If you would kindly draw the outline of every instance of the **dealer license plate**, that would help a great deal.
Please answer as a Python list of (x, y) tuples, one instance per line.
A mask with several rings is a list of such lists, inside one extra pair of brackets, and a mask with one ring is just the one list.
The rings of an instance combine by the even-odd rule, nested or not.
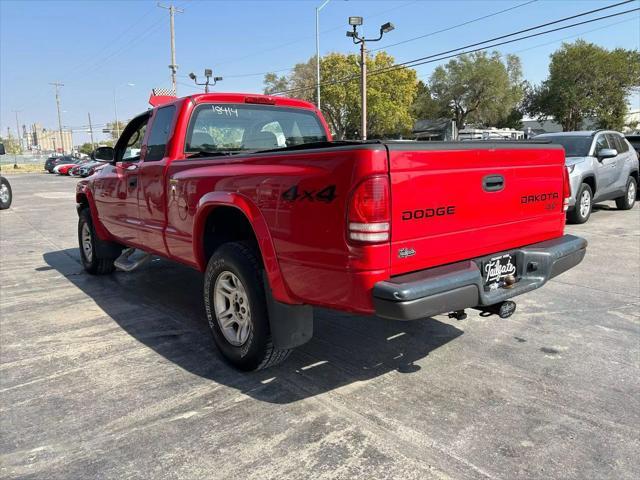
[(516, 258), (510, 254), (504, 254), (482, 262), (482, 271), (485, 290), (494, 290), (504, 286), (506, 277), (511, 276), (515, 277), (517, 272), (516, 265)]

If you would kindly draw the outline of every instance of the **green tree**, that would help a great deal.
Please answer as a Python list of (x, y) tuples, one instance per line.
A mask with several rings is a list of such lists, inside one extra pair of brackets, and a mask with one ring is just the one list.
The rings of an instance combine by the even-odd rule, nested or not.
[(440, 103), (432, 96), (431, 91), (428, 84), (418, 80), (417, 89), (417, 93), (411, 108), (411, 112), (416, 119), (434, 119), (449, 115), (447, 108), (443, 109)]
[[(413, 116), (410, 109), (417, 92), (417, 84), (415, 71), (411, 69), (397, 69), (378, 74), (372, 74), (377, 70), (391, 67), (395, 60), (385, 52), (379, 52), (374, 56), (368, 56), (367, 67), (369, 72), (367, 94), (368, 106), (368, 128), (370, 137), (386, 137), (409, 132), (413, 126)], [(346, 55), (338, 53), (332, 53), (322, 58), (321, 67), (321, 110), (327, 120), (336, 139), (353, 138), (357, 137), (360, 129), (360, 69), (358, 63), (358, 56), (354, 54)], [(288, 95), (312, 102), (316, 101), (316, 66), (314, 56), (308, 62), (297, 64), (289, 75), (279, 77), (274, 74), (266, 74), (264, 81), (266, 94), (288, 90), (292, 90)]]
[(627, 99), (631, 92), (640, 86), (640, 52), (636, 50), (627, 50), (620, 48), (608, 50), (583, 40), (578, 40), (573, 43), (566, 43), (551, 55), (548, 78), (527, 93), (524, 107), (527, 113), (542, 120), (552, 116), (562, 126), (564, 131), (580, 130), (583, 119), (595, 116), (599, 128), (615, 129), (620, 130), (624, 125), (624, 118), (627, 112)]
[(109, 130), (109, 134), (111, 139), (117, 140), (119, 136), (117, 131), (119, 131), (120, 135), (124, 129), (126, 125), (124, 122), (120, 121), (116, 122), (117, 121), (115, 121), (107, 123), (105, 130)]
[(4, 143), (6, 154), (14, 155), (18, 155), (22, 153), (19, 142), (16, 138), (11, 135), (4, 138), (0, 137), (0, 143)]
[(79, 152), (84, 154), (89, 155), (93, 152), (94, 148), (93, 144), (86, 142), (88, 143), (83, 143), (78, 149)]
[(430, 78), (429, 85), (432, 97), (438, 103), (441, 110), (447, 112), (449, 116), (455, 120), (458, 128), (462, 129), (466, 123), (476, 123), (488, 126), (494, 126), (509, 116), (522, 100), (524, 86), (520, 61), (516, 55), (508, 55), (504, 58), (498, 53), (477, 52), (450, 60), (446, 65), (437, 67)]

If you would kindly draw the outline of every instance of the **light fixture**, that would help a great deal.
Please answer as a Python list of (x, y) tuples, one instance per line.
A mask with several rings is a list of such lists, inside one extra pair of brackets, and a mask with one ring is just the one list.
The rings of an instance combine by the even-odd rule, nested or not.
[(390, 22), (387, 22), (380, 27), (380, 30), (381, 34), (387, 33), (395, 29), (394, 25)]
[(361, 26), (363, 23), (363, 17), (357, 16), (350, 16), (348, 20), (350, 26)]

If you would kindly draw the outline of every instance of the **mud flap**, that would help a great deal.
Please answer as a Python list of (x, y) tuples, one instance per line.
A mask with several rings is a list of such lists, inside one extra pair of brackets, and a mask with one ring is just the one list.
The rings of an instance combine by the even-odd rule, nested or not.
[(270, 326), (274, 347), (277, 349), (291, 349), (299, 346), (307, 342), (312, 338), (313, 332), (313, 308), (308, 305), (291, 305), (282, 303), (274, 300), (272, 294), (268, 281), (263, 272), (263, 279), (268, 311)]

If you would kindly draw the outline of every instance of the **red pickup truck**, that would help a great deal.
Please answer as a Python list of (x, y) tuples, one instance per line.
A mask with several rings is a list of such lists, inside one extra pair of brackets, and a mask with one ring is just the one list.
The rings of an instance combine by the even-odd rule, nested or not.
[(585, 255), (586, 240), (563, 233), (570, 189), (561, 146), (528, 142), (452, 142), (334, 141), (321, 114), (311, 103), (271, 96), (218, 93), (192, 95), (153, 108), (130, 121), (114, 148), (97, 148), (94, 156), (110, 163), (77, 186), (78, 232), (82, 262), (89, 273), (102, 274), (135, 268), (152, 253), (203, 271), (206, 312), (215, 342), (226, 359), (239, 369), (254, 370), (281, 362), (293, 348), (309, 340), (313, 330), (313, 306), (410, 321), (452, 311), (460, 317), (466, 307), (507, 317), (516, 305), (507, 299), (542, 286), (546, 281), (579, 263)]

